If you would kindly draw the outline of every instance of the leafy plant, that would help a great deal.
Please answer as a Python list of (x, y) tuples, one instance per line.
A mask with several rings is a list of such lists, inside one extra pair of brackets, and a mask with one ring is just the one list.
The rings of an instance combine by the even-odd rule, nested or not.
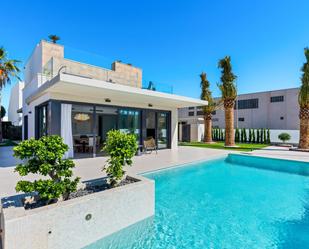
[[(2, 47), (0, 47), (0, 105), (1, 107), (2, 97), (2, 91), (5, 86), (10, 83), (15, 78), (19, 80), (21, 79), (18, 77), (20, 70), (17, 65), (19, 62), (18, 60), (10, 59), (7, 56), (7, 51)], [(2, 133), (2, 118), (0, 118), (0, 141), (1, 143), (3, 138)], [(1, 112), (2, 114), (2, 109)]]
[(124, 175), (125, 171), (124, 172), (123, 167), (127, 165), (130, 166), (132, 165), (132, 159), (135, 154), (137, 150), (136, 136), (133, 134), (127, 134), (122, 132), (118, 130), (112, 130), (107, 133), (107, 140), (105, 145), (103, 149), (110, 157), (107, 162), (104, 168), (109, 178), (110, 184), (115, 187), (121, 180)]
[(243, 128), (243, 142), (245, 142), (246, 144), (247, 140), (247, 133), (245, 128)]
[(267, 139), (266, 130), (264, 127), (263, 132), (263, 142), (266, 143), (267, 143)]
[(0, 112), (1, 116), (0, 114), (0, 119), (4, 119), (3, 118), (6, 114), (6, 110), (2, 105), (1, 108), (1, 114)]
[(268, 129), (267, 132), (267, 143), (270, 144), (271, 143), (270, 136), (270, 129)]
[(240, 141), (240, 137), (239, 130), (240, 129), (236, 128), (235, 133), (235, 142), (239, 142)]
[(285, 142), (286, 141), (287, 141), (291, 139), (291, 138), (290, 134), (286, 133), (282, 133), (278, 135), (278, 137), (284, 144)]
[(54, 44), (58, 43), (56, 42), (60, 40), (60, 37), (56, 35), (49, 35), (48, 37)]
[(51, 136), (44, 136), (37, 140), (32, 138), (24, 141), (14, 148), (14, 155), (15, 157), (25, 161), (25, 163), (18, 165), (15, 169), (21, 176), (25, 176), (31, 173), (50, 177), (50, 179), (42, 180), (44, 179), (36, 180), (33, 182), (23, 180), (18, 182), (16, 186), (16, 191), (28, 193), (33, 192), (37, 192), (40, 198), (48, 203), (52, 200), (56, 201), (60, 197), (67, 199), (70, 192), (76, 191), (77, 185), (79, 181), (79, 177), (71, 180), (73, 174), (72, 170), (75, 166), (73, 161), (69, 159), (63, 159), (64, 154), (68, 150), (68, 146), (62, 142), (64, 141), (60, 136), (55, 135)]
[(252, 142), (254, 143), (258, 142), (256, 140), (255, 131), (256, 130), (252, 129)]

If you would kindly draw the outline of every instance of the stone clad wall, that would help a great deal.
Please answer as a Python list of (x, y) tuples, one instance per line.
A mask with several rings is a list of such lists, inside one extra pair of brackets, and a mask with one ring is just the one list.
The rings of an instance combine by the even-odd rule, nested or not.
[[(142, 70), (136, 67), (118, 61), (112, 62), (112, 70), (79, 62), (67, 59), (64, 58), (64, 47), (60, 45), (51, 43), (49, 42), (43, 41), (41, 42), (42, 52), (42, 68), (48, 69), (47, 71), (51, 70), (52, 77), (58, 74), (59, 69), (65, 66), (66, 68), (60, 71), (80, 76), (88, 77), (90, 78), (107, 81), (113, 83), (131, 86), (141, 88), (142, 86)], [(50, 65), (47, 64), (52, 63), (52, 68), (49, 69)]]

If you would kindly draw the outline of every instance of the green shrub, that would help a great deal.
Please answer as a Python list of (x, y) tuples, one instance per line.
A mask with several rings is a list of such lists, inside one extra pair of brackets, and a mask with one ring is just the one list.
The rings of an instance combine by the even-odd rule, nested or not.
[(18, 182), (16, 186), (16, 191), (28, 193), (33, 192), (37, 192), (40, 198), (48, 203), (52, 200), (57, 201), (59, 197), (61, 197), (66, 200), (70, 192), (76, 191), (77, 185), (79, 181), (79, 177), (71, 180), (72, 174), (73, 176), (72, 170), (75, 166), (73, 161), (69, 159), (63, 159), (64, 154), (68, 150), (68, 146), (62, 142), (64, 141), (60, 136), (55, 135), (51, 136), (44, 136), (37, 140), (32, 138), (24, 141), (14, 148), (14, 155), (15, 157), (25, 161), (25, 163), (18, 165), (15, 169), (21, 176), (25, 176), (31, 173), (50, 177), (50, 179), (44, 180), (36, 180), (32, 182), (23, 180)]
[(236, 128), (235, 133), (235, 142), (239, 142), (240, 141), (240, 137), (239, 130), (240, 129)]
[(257, 129), (256, 132), (256, 143), (260, 143), (260, 136), (259, 129)]
[(267, 143), (270, 144), (271, 143), (270, 136), (270, 131), (268, 128), (267, 133)]
[(256, 130), (252, 129), (252, 143), (256, 143), (256, 140), (255, 131)]
[(264, 127), (263, 132), (263, 142), (266, 143), (267, 143), (267, 139), (266, 130)]
[(249, 132), (248, 141), (250, 144), (252, 141), (252, 130), (250, 129), (247, 131)]
[(247, 141), (247, 133), (245, 128), (243, 128), (243, 132), (244, 136), (243, 134), (244, 138), (244, 142), (246, 143)]
[(282, 133), (278, 135), (278, 137), (284, 144), (285, 142), (286, 141), (287, 141), (291, 139), (291, 138), (290, 134), (286, 133)]
[(127, 165), (132, 166), (132, 158), (137, 151), (137, 147), (136, 136), (133, 134), (127, 134), (122, 132), (118, 130), (112, 130), (107, 133), (107, 140), (105, 145), (103, 149), (110, 157), (107, 162), (104, 168), (109, 178), (110, 184), (113, 186), (117, 185), (121, 180), (125, 173), (123, 169), (124, 166)]

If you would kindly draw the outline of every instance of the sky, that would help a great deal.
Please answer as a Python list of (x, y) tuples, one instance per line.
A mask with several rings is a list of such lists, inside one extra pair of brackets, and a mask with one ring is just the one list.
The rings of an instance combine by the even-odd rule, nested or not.
[[(214, 96), (221, 96), (217, 86), (220, 81), (220, 71), (217, 66), (220, 59), (227, 55), (231, 56), (234, 73), (237, 75), (237, 87), (239, 93), (245, 93), (296, 87), (300, 85), (301, 67), (304, 61), (303, 48), (309, 45), (309, 0), (223, 0), (219, 1), (201, 0), (184, 1), (180, 0), (132, 1), (57, 1), (23, 1), (15, 0), (13, 5), (11, 1), (2, 1), (1, 22), (0, 43), (8, 52), (10, 57), (21, 61), (20, 67), (22, 68), (34, 47), (41, 39), (46, 39), (50, 33), (61, 37), (59, 43), (65, 45), (65, 57), (99, 65), (107, 66), (115, 60), (121, 60), (142, 68), (144, 80), (154, 82), (163, 89), (173, 89), (173, 93), (198, 98), (200, 94), (200, 72), (206, 72)], [(3, 92), (3, 105), (7, 110), (11, 88), (17, 81), (13, 81), (11, 85), (6, 87)]]

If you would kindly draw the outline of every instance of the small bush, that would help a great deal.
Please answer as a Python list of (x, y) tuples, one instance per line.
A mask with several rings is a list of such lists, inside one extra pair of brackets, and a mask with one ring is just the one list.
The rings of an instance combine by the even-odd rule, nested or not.
[(284, 144), (285, 142), (286, 141), (287, 141), (291, 139), (291, 138), (290, 134), (286, 133), (282, 133), (278, 135), (278, 137)]
[(112, 130), (107, 133), (107, 140), (105, 145), (103, 149), (110, 157), (107, 162), (103, 170), (106, 170), (107, 176), (108, 174), (110, 184), (113, 186), (117, 185), (124, 175), (123, 167), (126, 165), (132, 166), (132, 158), (135, 154), (137, 150), (137, 146), (136, 137), (134, 134), (129, 134), (123, 133), (118, 130)]
[(271, 143), (270, 136), (270, 131), (268, 128), (267, 133), (267, 143), (270, 144)]
[(256, 143), (256, 140), (255, 131), (256, 130), (252, 129), (252, 143)]
[(19, 164), (15, 169), (21, 176), (25, 176), (31, 173), (50, 177), (50, 179), (44, 180), (40, 179), (33, 182), (23, 180), (18, 182), (16, 186), (16, 191), (20, 191), (26, 193), (37, 192), (41, 200), (45, 200), (47, 204), (52, 200), (57, 201), (59, 197), (61, 197), (66, 200), (70, 192), (76, 191), (77, 185), (79, 181), (79, 177), (71, 180), (73, 174), (72, 170), (75, 166), (73, 161), (69, 159), (63, 159), (64, 154), (68, 150), (68, 146), (65, 144), (60, 136), (55, 135), (53, 136), (45, 136), (37, 140), (32, 138), (24, 141), (14, 148), (14, 156), (22, 160), (26, 160), (24, 164)]
[(235, 142), (239, 142), (240, 141), (240, 137), (239, 130), (240, 129), (236, 128), (235, 133)]
[(247, 133), (245, 128), (243, 128), (243, 133), (244, 141), (246, 144), (247, 140)]

